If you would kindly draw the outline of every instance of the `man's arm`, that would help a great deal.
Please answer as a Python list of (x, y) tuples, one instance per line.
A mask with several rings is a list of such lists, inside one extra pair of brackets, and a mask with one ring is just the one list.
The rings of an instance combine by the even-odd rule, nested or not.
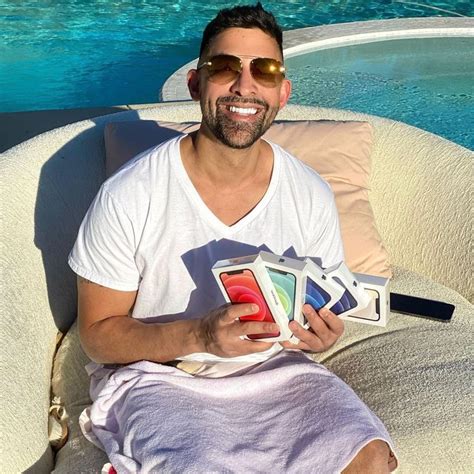
[(271, 343), (244, 340), (240, 337), (247, 334), (269, 333), (278, 331), (278, 326), (270, 323), (252, 322), (240, 323), (236, 318), (257, 312), (252, 304), (230, 305), (209, 313), (199, 320), (185, 320), (168, 323), (145, 323), (127, 316), (133, 306), (137, 295), (137, 291), (119, 291), (99, 285), (78, 276), (78, 320), (80, 337), (84, 350), (91, 359), (100, 363), (117, 363), (126, 364), (141, 360), (149, 360), (157, 362), (166, 362), (196, 352), (206, 352), (225, 357), (233, 357), (266, 350), (271, 347)]

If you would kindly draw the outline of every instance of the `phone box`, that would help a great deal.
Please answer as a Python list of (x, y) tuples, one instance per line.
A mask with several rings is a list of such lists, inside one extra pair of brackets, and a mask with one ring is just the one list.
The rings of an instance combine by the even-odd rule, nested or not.
[(304, 303), (304, 271), (307, 265), (304, 261), (277, 255), (263, 251), (262, 250), (259, 254), (265, 267), (271, 278), (273, 285), (286, 312), (287, 322), (295, 320), (301, 324), (305, 321), (302, 312), (302, 307)]
[[(304, 271), (307, 265), (304, 261), (277, 255), (267, 252), (261, 250), (260, 255), (275, 288), (281, 303), (285, 310), (287, 318), (287, 325), (291, 320), (296, 320), (299, 324), (304, 325), (305, 319), (302, 311), (302, 307), (304, 303)], [(298, 338), (292, 334), (288, 341), (296, 344), (300, 341)]]
[(355, 273), (355, 277), (359, 280), (360, 285), (371, 298), (369, 305), (365, 308), (349, 314), (346, 319), (357, 322), (384, 327), (387, 325), (390, 311), (390, 280), (387, 278), (367, 274)]
[(276, 322), (280, 327), (280, 332), (276, 334), (265, 334), (249, 335), (247, 339), (273, 342), (289, 340), (292, 334), (288, 327), (288, 319), (287, 312), (281, 301), (265, 265), (261, 253), (259, 254), (222, 260), (215, 263), (212, 269), (213, 274), (226, 301), (230, 303), (256, 303), (259, 307), (258, 313), (240, 318), (241, 322), (250, 320)]
[(371, 303), (371, 298), (361, 285), (357, 279), (344, 262), (340, 262), (340, 263), (326, 269), (325, 270), (326, 275), (342, 287), (344, 291), (340, 299), (330, 307), (328, 307), (331, 311), (343, 319), (350, 319), (350, 315), (369, 306)]
[[(337, 301), (339, 301), (345, 291), (344, 287), (337, 283), (325, 273), (323, 269), (309, 258), (305, 258), (305, 268), (303, 272), (303, 287), (304, 291), (303, 295), (304, 303), (310, 304), (314, 309), (318, 310), (323, 307), (331, 308)], [(304, 319), (304, 327), (308, 328), (309, 324), (307, 322), (305, 317)]]

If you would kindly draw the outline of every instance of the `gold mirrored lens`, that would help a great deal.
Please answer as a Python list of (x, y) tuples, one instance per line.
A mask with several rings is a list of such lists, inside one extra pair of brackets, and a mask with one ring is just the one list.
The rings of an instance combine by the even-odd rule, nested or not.
[[(231, 55), (218, 55), (211, 58), (197, 68), (206, 67), (211, 81), (222, 85), (235, 80), (242, 71), (242, 62), (239, 57)], [(261, 85), (265, 87), (275, 87), (281, 83), (285, 75), (285, 67), (278, 61), (271, 58), (254, 58), (250, 64), (250, 70), (253, 78)]]
[(257, 82), (266, 87), (274, 87), (280, 84), (284, 77), (284, 73), (285, 69), (279, 61), (269, 58), (257, 58), (251, 61), (251, 73)]
[(242, 70), (242, 64), (240, 58), (235, 56), (227, 55), (221, 55), (213, 57), (209, 62), (208, 71), (210, 77), (215, 82), (222, 84), (235, 80)]

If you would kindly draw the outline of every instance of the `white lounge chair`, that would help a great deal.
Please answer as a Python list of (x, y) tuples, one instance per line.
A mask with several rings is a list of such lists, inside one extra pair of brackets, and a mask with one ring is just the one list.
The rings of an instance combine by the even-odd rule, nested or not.
[[(370, 197), (378, 227), (394, 266), (392, 290), (448, 302), (457, 306), (453, 320), (447, 324), (393, 313), (387, 329), (347, 323), (344, 338), (331, 350), (316, 357), (346, 381), (385, 423), (397, 446), (401, 472), (473, 472), (471, 375), (472, 355), (472, 255), (468, 253), (472, 235), (471, 191), (473, 152), (429, 133), (394, 121), (350, 112), (288, 105), (278, 118), (292, 120), (311, 119), (368, 120), (375, 130)], [(200, 120), (199, 108), (194, 104), (175, 103), (88, 120), (50, 131), (8, 150), (0, 159), (1, 194), (2, 296), (1, 334), (2, 338), (1, 472), (99, 472), (106, 459), (102, 452), (83, 439), (78, 428), (78, 414), (88, 404), (87, 377), (83, 369), (86, 359), (79, 345), (75, 326), (76, 306), (75, 276), (68, 268), (66, 260), (83, 216), (105, 176), (103, 130), (110, 121), (149, 119), (176, 121)], [(55, 456), (48, 440), (48, 414), (52, 393), (52, 380), (54, 390), (68, 414), (69, 440)], [(58, 329), (67, 333), (60, 343), (53, 368)]]

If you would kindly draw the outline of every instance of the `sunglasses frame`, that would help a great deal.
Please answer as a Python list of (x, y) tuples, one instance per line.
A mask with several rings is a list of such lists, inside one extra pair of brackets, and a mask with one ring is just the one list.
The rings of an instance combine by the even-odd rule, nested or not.
[[(282, 82), (285, 77), (286, 68), (282, 62), (275, 59), (271, 58), (248, 56), (243, 56), (241, 57), (229, 54), (217, 54), (202, 62), (197, 65), (196, 69), (199, 70), (203, 68), (212, 66), (212, 61), (217, 58), (224, 57), (228, 57), (233, 59), (231, 60), (238, 60), (240, 68), (238, 71), (232, 71), (236, 73), (235, 79), (230, 79), (220, 84), (224, 84), (231, 81), (236, 79), (243, 71), (243, 63), (242, 58), (253, 58), (250, 62), (250, 71), (252, 76), (256, 82), (265, 87), (276, 87)], [(277, 64), (277, 73), (281, 75), (281, 79), (276, 81), (275, 84), (267, 84), (263, 81), (254, 75), (252, 69), (252, 65), (255, 64), (254, 62), (260, 60), (266, 60)], [(209, 75), (209, 80), (213, 81), (212, 80), (213, 75)], [(274, 74), (275, 79), (278, 78), (277, 74)], [(216, 83), (220, 83), (217, 80)]]

